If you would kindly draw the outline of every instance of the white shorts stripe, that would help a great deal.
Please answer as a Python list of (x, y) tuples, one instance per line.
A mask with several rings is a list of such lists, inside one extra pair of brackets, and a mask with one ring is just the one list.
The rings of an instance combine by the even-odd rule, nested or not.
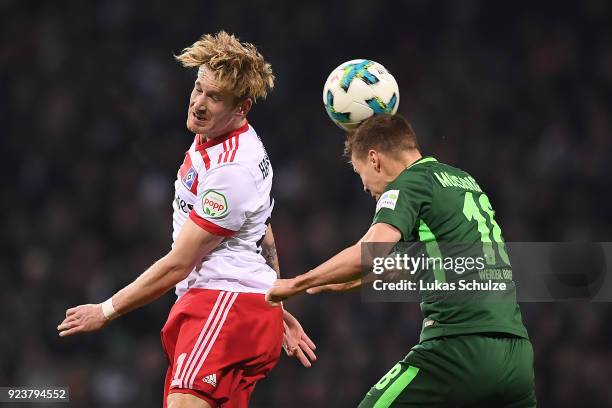
[[(181, 367), (186, 371), (190, 365), (194, 357), (195, 351), (197, 350), (202, 339), (208, 330), (213, 318), (216, 313), (220, 303), (223, 299), (225, 294), (227, 293), (229, 298), (229, 292), (220, 292), (204, 326), (192, 350), (186, 363)], [(182, 380), (185, 374), (185, 372), (177, 374), (175, 378), (179, 379), (181, 382), (181, 387), (184, 387)]]
[(196, 348), (194, 345), (193, 355), (193, 359), (188, 367), (181, 377), (183, 384), (183, 388), (187, 388), (188, 381), (202, 352), (203, 348), (207, 345), (210, 338), (217, 324), (221, 317), (232, 294), (231, 292), (222, 292), (228, 296), (224, 296), (223, 300), (220, 307), (218, 308), (213, 321), (209, 328), (207, 326), (206, 334), (202, 342)]
[(219, 334), (230, 310), (239, 293), (234, 293), (231, 298), (229, 303), (225, 309), (222, 316), (221, 320), (216, 328), (213, 336), (208, 344), (205, 351), (195, 369), (189, 381), (189, 388), (192, 388), (195, 380), (196, 375), (200, 370)]

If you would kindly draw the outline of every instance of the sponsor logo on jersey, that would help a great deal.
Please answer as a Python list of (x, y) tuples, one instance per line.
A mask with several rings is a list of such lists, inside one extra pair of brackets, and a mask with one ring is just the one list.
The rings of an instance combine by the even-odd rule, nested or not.
[(217, 191), (213, 190), (209, 190), (205, 192), (202, 198), (202, 205), (203, 211), (205, 216), (209, 218), (223, 218), (228, 212), (228, 205), (225, 196)]
[(213, 373), (213, 374), (208, 375), (203, 378), (203, 382), (204, 382), (216, 388), (217, 384), (216, 374)]
[(384, 192), (382, 196), (378, 200), (376, 208), (376, 212), (383, 208), (387, 208), (394, 211), (399, 195), (399, 190), (389, 190)]
[(193, 205), (188, 203), (177, 195), (175, 195), (175, 202), (178, 209), (187, 214), (193, 209)]
[(192, 167), (189, 168), (189, 169), (182, 179), (183, 184), (189, 189), (191, 190), (194, 182), (196, 178), (197, 174), (196, 170)]

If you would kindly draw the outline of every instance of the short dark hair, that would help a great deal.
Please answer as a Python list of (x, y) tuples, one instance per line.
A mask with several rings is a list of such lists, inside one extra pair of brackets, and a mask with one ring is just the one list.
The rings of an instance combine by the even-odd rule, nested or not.
[(397, 157), (401, 151), (410, 150), (420, 150), (416, 136), (410, 124), (406, 119), (399, 115), (381, 114), (369, 118), (363, 122), (354, 130), (348, 133), (345, 143), (344, 156), (350, 160), (353, 153), (359, 158), (363, 158), (371, 148), (381, 152)]

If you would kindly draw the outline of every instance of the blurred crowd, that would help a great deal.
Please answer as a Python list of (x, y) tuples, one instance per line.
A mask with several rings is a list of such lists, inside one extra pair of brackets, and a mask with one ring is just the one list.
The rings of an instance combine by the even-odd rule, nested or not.
[[(225, 29), (256, 45), (271, 62), (278, 79), (274, 91), (251, 111), (250, 121), (265, 142), (275, 171), (276, 209), (272, 220), (284, 277), (305, 272), (361, 237), (370, 224), (375, 206), (342, 156), (343, 135), (325, 115), (320, 94), (328, 72), (345, 60), (368, 57), (385, 65), (396, 77), (401, 91), (400, 112), (412, 122), (425, 153), (470, 172), (488, 193), (507, 241), (612, 241), (612, 114), (612, 3), (606, 0), (521, 2), (483, 0), (370, 2), (201, 1), (71, 0), (59, 2), (0, 0), (0, 168), (3, 174), (0, 229), (0, 385), (63, 385), (71, 387), (71, 407), (160, 407), (166, 363), (158, 335), (175, 298), (173, 294), (119, 319), (101, 332), (60, 340), (55, 329), (69, 306), (103, 301), (169, 250), (171, 239), (171, 206), (175, 174), (192, 139), (185, 127), (187, 102), (195, 74), (180, 67), (172, 57), (203, 34)], [(319, 360), (310, 370), (287, 358), (256, 388), (251, 407), (353, 408), (372, 385), (417, 342), (422, 319), (417, 304), (362, 303), (358, 294), (305, 296), (286, 303), (317, 344)], [(534, 344), (538, 398), (540, 407), (612, 407), (612, 308), (609, 304), (573, 303), (522, 303), (523, 316)]]

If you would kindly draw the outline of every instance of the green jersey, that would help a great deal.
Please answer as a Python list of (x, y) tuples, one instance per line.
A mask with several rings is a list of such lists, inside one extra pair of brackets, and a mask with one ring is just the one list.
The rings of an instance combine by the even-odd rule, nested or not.
[(456, 244), (463, 245), (462, 250), (471, 256), (480, 255), (483, 267), (475, 267), (461, 274), (454, 273), (442, 267), (417, 271), (415, 277), (420, 281), (454, 285), (460, 280), (491, 281), (491, 279), (505, 281), (506, 289), (497, 293), (494, 300), (487, 299), (482, 293), (474, 293), (459, 300), (442, 297), (431, 297), (421, 291), (421, 309), (424, 317), (421, 341), (437, 337), (476, 333), (505, 333), (521, 337), (528, 338), (516, 299), (515, 285), (511, 278), (510, 262), (506, 252), (500, 228), (494, 218), (494, 213), (489, 200), (473, 177), (464, 171), (438, 162), (434, 157), (423, 157), (407, 168), (394, 180), (390, 183), (378, 201), (373, 223), (384, 223), (392, 225), (401, 232), (403, 242), (422, 242), (429, 257), (462, 256), (466, 253), (458, 253)]

